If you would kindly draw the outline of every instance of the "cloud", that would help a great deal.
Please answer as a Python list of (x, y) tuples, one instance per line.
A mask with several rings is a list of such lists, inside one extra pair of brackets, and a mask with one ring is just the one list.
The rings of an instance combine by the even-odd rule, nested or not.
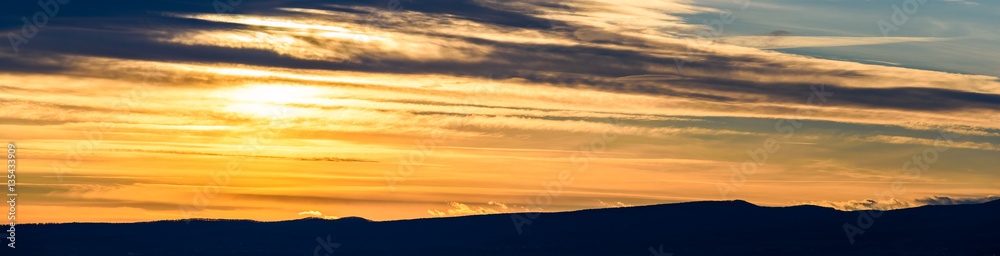
[(623, 203), (619, 201), (617, 202), (611, 203), (607, 203), (601, 200), (597, 200), (600, 204), (602, 207), (611, 208), (630, 207), (635, 205), (627, 204)]
[(457, 202), (452, 202), (448, 203), (453, 209), (448, 209), (443, 212), (438, 210), (426, 210), (430, 215), (438, 217), (455, 216), (476, 215), (521, 212), (529, 211), (525, 208), (516, 206), (512, 207), (505, 204), (493, 201), (489, 201), (485, 206), (469, 206), (469, 205)]
[(297, 214), (301, 216), (304, 215), (309, 215), (315, 217), (313, 218), (318, 218), (320, 217), (324, 219), (332, 220), (339, 219), (339, 217), (338, 216), (334, 216), (328, 215), (324, 216), (321, 212), (312, 210), (308, 210), (310, 211), (304, 211)]
[(1000, 200), (1000, 196), (988, 195), (990, 196), (986, 196), (977, 198), (954, 198), (946, 196), (936, 196), (924, 198), (915, 199), (916, 202), (928, 205), (951, 205), (972, 204), (976, 204), (988, 202), (996, 200)]
[(774, 37), (781, 36), (786, 36), (792, 34), (791, 32), (784, 30), (776, 30), (769, 33), (770, 36), (776, 36)]
[(788, 36), (788, 34), (778, 33), (772, 32), (771, 36), (740, 36), (722, 37), (714, 39), (720, 43), (730, 44), (763, 49), (781, 49), (811, 47), (842, 47), (847, 46), (870, 45), (887, 44), (907, 42), (930, 42), (948, 40), (944, 38), (914, 37), (844, 37), (822, 36)]
[[(208, 152), (185, 151), (173, 150), (162, 150), (140, 149), (124, 149), (116, 148), (114, 149), (108, 149), (108, 151), (115, 152), (131, 152), (146, 153), (169, 154), (197, 155), (210, 156), (242, 157), (247, 157), (247, 155), (231, 154)], [(348, 158), (332, 157), (298, 157), (284, 156), (262, 155), (255, 154), (251, 157), (257, 158), (286, 159), (304, 161), (316, 161), (339, 162), (377, 162), (372, 160)]]
[(954, 198), (946, 196), (935, 196), (931, 197), (914, 199), (913, 203), (901, 201), (894, 198), (889, 200), (878, 201), (874, 199), (839, 201), (833, 201), (811, 202), (807, 204), (829, 207), (844, 211), (869, 210), (889, 210), (906, 208), (924, 205), (950, 205), (973, 204), (985, 203), (996, 200), (1000, 200), (1000, 196), (988, 195), (990, 196), (963, 198)]
[(828, 207), (843, 211), (874, 210), (879, 210), (883, 211), (897, 209), (907, 208), (912, 206), (912, 204), (907, 202), (897, 200), (894, 198), (892, 199), (879, 201), (874, 199), (839, 201), (808, 202), (807, 204)]
[(962, 4), (970, 6), (978, 6), (979, 4), (979, 3), (971, 1), (963, 0), (944, 0), (948, 2), (949, 2)]
[(930, 139), (896, 136), (877, 135), (875, 136), (861, 138), (853, 137), (849, 139), (860, 141), (896, 144), (906, 144), (953, 148), (960, 148), (982, 150), (996, 151), (999, 149), (996, 145), (986, 142), (956, 141), (945, 140), (941, 138), (935, 139)]
[(324, 215), (321, 212), (317, 211), (309, 210), (311, 211), (304, 211), (297, 214), (300, 215), (307, 215), (320, 216)]

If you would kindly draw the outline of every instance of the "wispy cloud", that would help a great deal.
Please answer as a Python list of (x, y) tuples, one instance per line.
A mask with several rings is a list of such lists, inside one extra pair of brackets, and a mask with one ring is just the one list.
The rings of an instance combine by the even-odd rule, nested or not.
[(828, 207), (844, 211), (873, 210), (879, 210), (884, 211), (912, 207), (913, 204), (894, 199), (886, 200), (864, 199), (866, 200), (833, 201), (817, 202), (810, 202), (806, 204), (809, 204)]
[(452, 216), (477, 215), (520, 212), (528, 211), (527, 208), (516, 206), (509, 206), (506, 204), (490, 201), (487, 204), (478, 206), (469, 206), (469, 205), (457, 202), (451, 202), (447, 204), (453, 208), (442, 211), (432, 209), (427, 211), (430, 215), (439, 217)]
[(920, 198), (915, 200), (917, 202), (928, 205), (950, 205), (971, 204), (975, 204), (988, 202), (996, 200), (1000, 200), (1000, 196), (991, 196), (987, 196), (976, 198), (954, 198), (946, 196), (936, 196), (924, 198)]

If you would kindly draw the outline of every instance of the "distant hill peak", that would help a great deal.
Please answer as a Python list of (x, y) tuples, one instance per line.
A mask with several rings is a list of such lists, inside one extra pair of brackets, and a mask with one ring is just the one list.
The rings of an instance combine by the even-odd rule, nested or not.
[(340, 221), (361, 222), (371, 222), (371, 220), (366, 219), (362, 217), (352, 216), (348, 216), (350, 217), (345, 217), (337, 219), (335, 220)]
[(318, 217), (309, 217), (301, 219), (302, 220), (321, 220), (330, 221), (351, 222), (372, 222), (372, 221), (361, 217), (351, 216), (350, 217), (346, 217), (333, 219), (330, 219)]

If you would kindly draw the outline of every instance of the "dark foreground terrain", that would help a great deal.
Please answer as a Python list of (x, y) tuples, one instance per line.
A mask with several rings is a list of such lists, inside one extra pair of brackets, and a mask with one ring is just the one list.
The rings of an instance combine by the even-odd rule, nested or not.
[[(3, 248), (3, 255), (317, 255), (651, 255), (657, 256), (712, 255), (996, 255), (1000, 250), (1000, 200), (987, 203), (971, 205), (929, 206), (883, 212), (878, 218), (867, 218), (859, 212), (846, 212), (814, 206), (762, 207), (742, 201), (712, 201), (541, 214), (537, 216), (504, 214), (378, 222), (357, 218), (347, 218), (336, 220), (308, 219), (277, 222), (260, 222), (240, 220), (214, 220), (168, 221), (122, 224), (82, 223), (34, 225), (17, 225), (17, 249)], [(854, 236), (855, 242), (851, 243), (844, 228), (846, 222), (865, 232)], [(523, 232), (519, 235), (511, 216), (522, 221), (532, 221), (521, 226)]]

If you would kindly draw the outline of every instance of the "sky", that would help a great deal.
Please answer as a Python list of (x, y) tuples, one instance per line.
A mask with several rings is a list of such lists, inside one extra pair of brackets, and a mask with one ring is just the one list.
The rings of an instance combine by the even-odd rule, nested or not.
[(272, 220), (358, 216), (377, 221), (525, 211), (559, 211), (710, 200), (742, 199), (765, 207), (810, 204), (846, 210), (906, 208), (927, 205), (983, 202), (1000, 197), (1000, 74), (996, 48), (998, 3), (977, 0), (877, 1), (624, 1), (598, 0), (564, 1), (411, 0), (365, 1), (236, 0), (54, 1), (49, 5), (5, 2), (0, 17), (0, 83), (0, 137), (17, 146), (18, 220), (29, 223), (124, 222), (202, 218)]

